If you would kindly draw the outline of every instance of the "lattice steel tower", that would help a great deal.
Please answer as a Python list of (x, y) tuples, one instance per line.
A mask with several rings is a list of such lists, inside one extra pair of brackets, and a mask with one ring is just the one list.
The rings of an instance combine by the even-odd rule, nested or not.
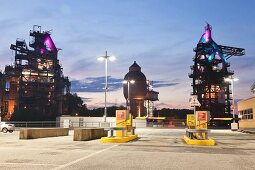
[(192, 85), (193, 89), (192, 95), (197, 95), (199, 100), (201, 104), (200, 110), (209, 110), (212, 118), (219, 117), (225, 117), (230, 116), (231, 110), (231, 100), (232, 100), (230, 87), (231, 83), (229, 82), (225, 82), (223, 78), (232, 77), (234, 72), (229, 69), (230, 65), (228, 59), (232, 56), (241, 56), (245, 54), (245, 50), (242, 48), (238, 48), (219, 45), (214, 42), (211, 36), (211, 32), (212, 28), (208, 23), (205, 28), (205, 32), (200, 39), (194, 51), (196, 53), (194, 59), (193, 57), (194, 64), (191, 68), (192, 73), (188, 76), (193, 79)]
[(55, 117), (62, 114), (63, 105), (64, 89), (68, 94), (70, 91), (70, 83), (68, 77), (64, 77), (61, 66), (58, 59), (58, 51), (51, 37), (51, 33), (48, 31), (41, 32), (41, 27), (35, 25), (30, 32), (31, 39), (28, 47), (25, 40), (17, 39), (16, 43), (11, 45), (10, 49), (12, 49), (15, 53), (15, 60), (13, 66), (6, 66), (4, 76), (0, 76), (0, 80), (1, 84), (6, 84), (1, 86), (0, 90), (1, 102), (0, 100), (1, 111), (1, 115), (4, 120), (10, 120), (15, 110), (31, 110), (40, 112), (42, 120), (55, 120)]

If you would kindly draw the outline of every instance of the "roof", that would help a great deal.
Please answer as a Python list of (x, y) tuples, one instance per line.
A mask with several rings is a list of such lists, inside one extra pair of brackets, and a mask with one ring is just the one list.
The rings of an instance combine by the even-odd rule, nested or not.
[(237, 103), (249, 100), (254, 99), (255, 99), (255, 95), (254, 97), (252, 97), (245, 99), (242, 100), (237, 102)]
[(129, 67), (129, 71), (141, 71), (141, 68), (136, 62), (135, 60), (134, 63)]

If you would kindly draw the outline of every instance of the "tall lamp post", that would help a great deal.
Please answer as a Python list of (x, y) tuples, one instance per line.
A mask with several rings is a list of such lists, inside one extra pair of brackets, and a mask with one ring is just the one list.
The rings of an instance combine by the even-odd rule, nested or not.
[(106, 122), (107, 112), (107, 98), (108, 82), (108, 75), (107, 71), (108, 67), (108, 60), (110, 61), (114, 61), (116, 58), (113, 56), (108, 56), (107, 51), (106, 52), (105, 56), (101, 56), (96, 59), (99, 61), (105, 61), (105, 89), (104, 87), (105, 91), (105, 100), (104, 115), (104, 122)]
[(128, 95), (126, 103), (127, 110), (128, 114), (127, 115), (129, 114), (130, 110), (130, 84), (134, 84), (135, 82), (135, 80), (124, 80), (123, 83), (126, 84), (127, 84), (128, 91)]
[(234, 81), (238, 81), (239, 79), (238, 78), (228, 77), (229, 78), (225, 78), (224, 81), (226, 82), (230, 82), (231, 84), (232, 98), (232, 106), (233, 112), (232, 110), (233, 118), (233, 123), (235, 123), (235, 114), (234, 109), (235, 111), (234, 106)]

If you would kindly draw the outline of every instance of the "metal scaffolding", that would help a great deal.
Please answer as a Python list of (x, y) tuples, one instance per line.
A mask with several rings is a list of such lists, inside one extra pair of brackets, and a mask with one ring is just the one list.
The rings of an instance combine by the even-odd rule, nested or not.
[(194, 50), (195, 54), (196, 52), (194, 59), (193, 57), (194, 64), (191, 68), (192, 73), (188, 76), (193, 79), (192, 85), (193, 89), (192, 95), (197, 95), (198, 99), (201, 104), (200, 110), (206, 110), (210, 111), (212, 118), (219, 117), (223, 117), (230, 116), (231, 110), (231, 96), (230, 83), (224, 81), (224, 78), (231, 77), (234, 75), (234, 71), (229, 69), (230, 65), (228, 59), (233, 56), (241, 56), (245, 54), (245, 49), (241, 48), (232, 47), (219, 45), (214, 42), (211, 36), (211, 32), (212, 28), (208, 23), (205, 28), (205, 32), (202, 36)]
[(40, 26), (35, 25), (30, 32), (30, 37), (29, 48), (24, 39), (17, 39), (15, 44), (11, 44), (11, 48), (15, 53), (15, 60), (13, 66), (6, 66), (1, 80), (5, 86), (3, 86), (1, 95), (3, 99), (1, 105), (1, 115), (4, 120), (10, 120), (14, 111), (22, 109), (28, 110), (32, 108), (39, 111), (46, 119), (51, 119), (61, 114), (62, 114), (62, 104), (64, 92), (66, 88), (66, 93), (70, 93), (70, 84), (68, 77), (64, 77), (58, 58), (58, 52), (59, 50), (55, 45), (50, 35), (51, 35), (50, 31), (46, 31), (42, 32)]

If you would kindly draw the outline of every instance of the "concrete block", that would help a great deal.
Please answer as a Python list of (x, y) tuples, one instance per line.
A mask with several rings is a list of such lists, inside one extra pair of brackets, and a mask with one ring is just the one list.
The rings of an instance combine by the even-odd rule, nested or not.
[(101, 122), (100, 125), (101, 128), (106, 128), (110, 127), (110, 122)]
[(136, 134), (134, 135), (132, 135), (124, 137), (102, 137), (100, 140), (101, 142), (106, 143), (124, 143), (134, 140), (138, 138), (138, 135)]
[(74, 133), (73, 140), (76, 141), (84, 141), (96, 139), (100, 139), (99, 138), (107, 136), (107, 131), (104, 130), (104, 128), (76, 128), (74, 129)]
[(214, 146), (215, 144), (215, 140), (211, 139), (212, 138), (200, 140), (196, 139), (191, 139), (187, 136), (185, 135), (183, 138), (186, 143), (190, 145), (206, 146)]
[(53, 137), (64, 136), (68, 136), (69, 134), (69, 128), (22, 128), (21, 130), (20, 128), (20, 133), (19, 138), (22, 139), (33, 139), (40, 138)]
[(233, 131), (237, 131), (238, 129), (238, 123), (231, 123), (231, 130)]

